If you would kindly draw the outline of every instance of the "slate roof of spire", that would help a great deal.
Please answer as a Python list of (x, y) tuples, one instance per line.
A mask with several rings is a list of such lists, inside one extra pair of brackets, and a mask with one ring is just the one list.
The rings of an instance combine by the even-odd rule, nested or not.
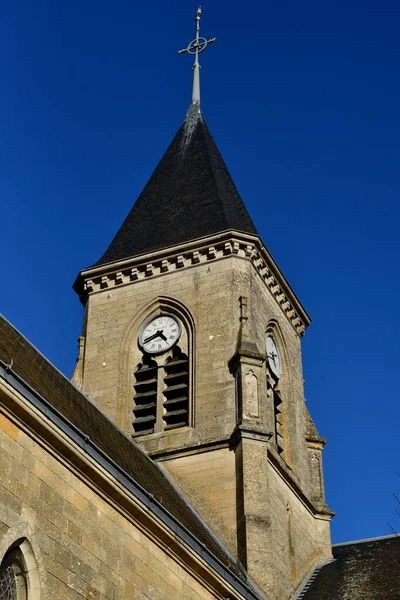
[(193, 104), (189, 109), (184, 122), (122, 225), (105, 253), (96, 265), (109, 263), (231, 229), (252, 234), (258, 234), (255, 227), (210, 133), (199, 105)]

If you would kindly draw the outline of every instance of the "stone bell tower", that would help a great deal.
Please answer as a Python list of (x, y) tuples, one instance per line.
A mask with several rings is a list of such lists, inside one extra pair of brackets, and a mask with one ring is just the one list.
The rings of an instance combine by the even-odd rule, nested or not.
[(305, 405), (300, 342), (310, 319), (261, 240), (210, 133), (201, 110), (198, 54), (209, 42), (199, 36), (200, 11), (196, 18), (196, 38), (187, 49), (195, 55), (193, 98), (185, 120), (101, 260), (80, 272), (74, 286), (85, 308), (79, 355), (73, 381), (129, 436), (163, 466), (176, 485), (270, 600), (292, 599), (314, 566), (331, 556), (329, 521), (332, 515), (325, 503), (322, 464), (323, 440), (319, 436)]

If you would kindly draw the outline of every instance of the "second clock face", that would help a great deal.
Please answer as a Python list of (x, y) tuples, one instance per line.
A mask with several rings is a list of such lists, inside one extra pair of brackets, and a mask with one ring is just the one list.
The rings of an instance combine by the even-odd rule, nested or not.
[(152, 354), (158, 354), (166, 351), (172, 347), (178, 340), (181, 334), (181, 326), (177, 319), (176, 319), (170, 315), (162, 315), (154, 318), (144, 327), (139, 336), (139, 344), (145, 352)]
[(268, 361), (269, 366), (274, 375), (278, 378), (281, 376), (282, 370), (282, 365), (280, 355), (278, 349), (274, 340), (271, 336), (268, 336), (266, 342), (267, 353)]

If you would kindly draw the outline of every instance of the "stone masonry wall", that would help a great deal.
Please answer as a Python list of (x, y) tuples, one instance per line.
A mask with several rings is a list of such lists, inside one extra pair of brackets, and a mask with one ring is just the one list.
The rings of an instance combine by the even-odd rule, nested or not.
[[(311, 497), (310, 466), (305, 437), (306, 423), (300, 338), (250, 260), (230, 255), (223, 259), (186, 268), (91, 294), (88, 301), (84, 379), (84, 392), (129, 434), (132, 426), (132, 375), (137, 355), (137, 337), (140, 326), (159, 295), (172, 298), (184, 305), (193, 319), (194, 402), (193, 427), (147, 436), (142, 442), (145, 449), (161, 459), (185, 495), (228, 548), (238, 557), (246, 546), (244, 561), (257, 584), (275, 600), (287, 599), (311, 567), (330, 556), (329, 521), (312, 513), (271, 466), (267, 466), (267, 438), (274, 428), (273, 412), (267, 392), (265, 363), (257, 376), (261, 416), (246, 420), (247, 431), (262, 432), (264, 441), (244, 444), (234, 463), (232, 450), (215, 450), (207, 456), (200, 444), (227, 443), (237, 426), (237, 402), (234, 377), (229, 369), (229, 362), (237, 350), (241, 296), (248, 299), (248, 334), (260, 353), (265, 353), (266, 331), (272, 331), (282, 357), (283, 371), (279, 383), (284, 415), (285, 465), (281, 457), (277, 458), (306, 496)], [(253, 467), (257, 464), (261, 466), (256, 473)], [(192, 454), (197, 445), (197, 458)], [(179, 450), (179, 459), (172, 454)]]
[(25, 531), (30, 531), (29, 537), (39, 568), (41, 600), (165, 600), (211, 600), (215, 597), (131, 522), (118, 512), (33, 439), (0, 414), (0, 562), (7, 550), (13, 533), (18, 537)]
[(230, 435), (236, 423), (236, 414), (234, 382), (227, 365), (235, 350), (239, 326), (237, 296), (232, 274), (235, 261), (232, 257), (209, 264), (201, 264), (116, 288), (89, 295), (87, 317), (83, 391), (114, 421), (128, 434), (132, 433), (133, 385), (132, 375), (138, 360), (137, 339), (140, 327), (147, 314), (146, 308), (160, 296), (172, 298), (182, 303), (193, 318), (195, 329), (192, 333), (194, 350), (195, 383), (194, 418), (195, 427), (184, 434), (172, 431), (166, 436), (155, 435), (153, 444), (148, 444), (149, 451), (178, 448), (187, 445)]
[(237, 518), (236, 507), (236, 476), (234, 451), (228, 448), (193, 454), (163, 462), (178, 487), (185, 490), (185, 495), (195, 509), (202, 515), (213, 531), (217, 532), (224, 541), (228, 549), (236, 556), (237, 549), (236, 522)]
[[(280, 383), (286, 400), (288, 452), (290, 466), (298, 476), (305, 476), (308, 464), (304, 439), (305, 421), (300, 339), (273, 296), (267, 288), (251, 262), (231, 255), (225, 259), (197, 265), (135, 282), (124, 286), (107, 289), (89, 296), (84, 327), (86, 334), (83, 391), (115, 422), (128, 434), (132, 433), (133, 385), (133, 372), (140, 357), (137, 340), (140, 327), (157, 298), (168, 297), (182, 303), (193, 318), (194, 328), (192, 334), (194, 353), (192, 358), (194, 366), (194, 427), (185, 432), (172, 431), (167, 435), (155, 434), (152, 442), (146, 437), (146, 447), (150, 452), (169, 450), (230, 436), (236, 424), (236, 404), (234, 379), (229, 371), (228, 363), (236, 351), (239, 329), (239, 296), (247, 296), (249, 304), (249, 330), (261, 352), (265, 352), (265, 335), (268, 324), (273, 322), (282, 342), (280, 349), (284, 364), (284, 371)], [(262, 402), (267, 403), (266, 392), (264, 388)]]
[[(271, 465), (268, 474), (269, 486), (268, 501), (271, 518), (271, 525), (269, 536), (272, 546), (276, 547), (281, 543), (285, 550), (270, 558), (274, 565), (273, 571), (276, 585), (283, 587), (282, 582), (289, 581), (292, 589), (296, 589), (298, 585), (309, 573), (311, 568), (332, 557), (329, 520), (314, 517), (306, 507), (288, 487), (284, 480)], [(287, 597), (282, 593), (281, 598)]]
[(243, 465), (244, 489), (244, 509), (246, 528), (246, 561), (249, 575), (263, 591), (267, 597), (276, 600), (287, 600), (294, 597), (299, 586), (315, 566), (331, 557), (330, 529), (329, 520), (315, 517), (278, 472), (267, 458), (266, 445), (255, 440), (243, 440), (240, 459)]
[[(265, 285), (251, 263), (238, 260), (234, 276), (237, 288), (240, 294), (248, 297), (249, 327), (252, 337), (261, 352), (265, 352), (266, 334), (268, 326), (272, 326), (273, 334), (277, 342), (283, 365), (282, 373), (279, 383), (282, 398), (284, 402), (285, 422), (285, 434), (287, 446), (286, 461), (306, 492), (309, 484), (309, 466), (305, 438), (305, 421), (304, 398), (301, 346), (300, 338), (291, 325), (277, 302)], [(262, 384), (263, 394), (261, 401), (267, 404), (266, 385)], [(271, 422), (270, 431), (274, 427)]]

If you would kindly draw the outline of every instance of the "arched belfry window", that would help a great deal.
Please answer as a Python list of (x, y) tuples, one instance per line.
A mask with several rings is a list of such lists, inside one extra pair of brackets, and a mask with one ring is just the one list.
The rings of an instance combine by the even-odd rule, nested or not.
[(176, 311), (158, 310), (142, 323), (138, 336), (138, 347), (140, 354), (140, 358), (134, 369), (133, 391), (133, 436), (139, 436), (153, 434), (189, 426), (193, 420), (191, 407), (192, 397), (192, 363), (191, 332), (186, 319)]
[(22, 553), (18, 547), (9, 551), (4, 558), (0, 566), (0, 600), (28, 600), (28, 578)]
[(286, 447), (285, 432), (285, 405), (281, 387), (282, 367), (282, 357), (276, 337), (273, 331), (268, 331), (266, 337), (267, 369), (267, 389), (273, 413), (273, 430), (275, 447), (279, 455), (286, 459), (285, 451)]

